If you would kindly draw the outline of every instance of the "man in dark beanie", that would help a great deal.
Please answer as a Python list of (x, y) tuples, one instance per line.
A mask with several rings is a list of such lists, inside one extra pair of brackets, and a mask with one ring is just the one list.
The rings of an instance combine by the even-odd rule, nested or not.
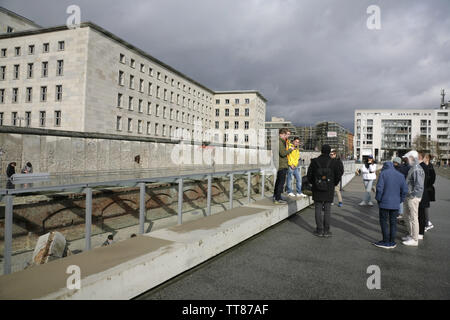
[(308, 180), (312, 186), (313, 199), (315, 203), (315, 216), (317, 228), (313, 235), (321, 237), (331, 237), (330, 226), (331, 204), (334, 198), (334, 192), (335, 188), (339, 183), (342, 176), (342, 172), (335, 161), (330, 157), (331, 147), (328, 145), (323, 145), (320, 156), (312, 160), (307, 173)]

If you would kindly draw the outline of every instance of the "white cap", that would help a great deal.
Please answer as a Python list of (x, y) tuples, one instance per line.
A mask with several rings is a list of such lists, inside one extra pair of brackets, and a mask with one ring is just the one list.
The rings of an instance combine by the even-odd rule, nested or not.
[(417, 151), (413, 150), (411, 151), (410, 151), (403, 156), (406, 157), (413, 157), (414, 159), (418, 159), (419, 157), (419, 155)]

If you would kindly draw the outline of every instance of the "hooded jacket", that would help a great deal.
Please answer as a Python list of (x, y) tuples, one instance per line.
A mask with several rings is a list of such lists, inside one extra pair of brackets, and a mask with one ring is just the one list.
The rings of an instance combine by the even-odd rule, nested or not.
[(399, 171), (395, 169), (392, 162), (385, 162), (381, 171), (379, 177), (376, 187), (376, 200), (378, 201), (379, 207), (383, 209), (398, 210), (400, 207), (400, 205), (404, 200), (408, 192), (408, 187), (404, 177)]
[(424, 187), (425, 174), (422, 168), (419, 163), (418, 154), (416, 151), (409, 151), (405, 156), (409, 158), (410, 157), (414, 158), (413, 163), (410, 163), (411, 167), (409, 171), (406, 179), (408, 187), (408, 191), (407, 198), (422, 198)]

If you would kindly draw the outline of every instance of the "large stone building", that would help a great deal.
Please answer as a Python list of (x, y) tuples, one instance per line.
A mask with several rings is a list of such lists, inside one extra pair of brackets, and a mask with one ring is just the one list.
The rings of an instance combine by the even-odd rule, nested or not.
[[(236, 121), (241, 129), (238, 140), (248, 144), (245, 130), (264, 129), (266, 100), (258, 91), (215, 92), (104, 29), (90, 22), (82, 23), (74, 29), (63, 26), (43, 28), (29, 20), (0, 7), (0, 51), (0, 125), (22, 126), (73, 131), (170, 138), (176, 135), (193, 136), (198, 133), (199, 140), (204, 139), (203, 133), (218, 126), (224, 136), (226, 121), (234, 128)], [(225, 101), (230, 101), (230, 120), (225, 113), (228, 106)], [(217, 118), (216, 109), (220, 110)]]
[(353, 151), (350, 147), (349, 141), (353, 134), (346, 128), (340, 124), (336, 122), (330, 121), (326, 121), (317, 123), (315, 128), (317, 145), (319, 151), (323, 145), (327, 144), (331, 146), (331, 148), (336, 150), (340, 157), (344, 159), (349, 158), (353, 158)]
[(354, 148), (357, 159), (361, 160), (368, 155), (372, 155), (378, 160), (391, 160), (392, 157), (399, 156), (414, 148), (420, 148), (431, 152), (444, 162), (448, 162), (450, 158), (450, 118), (447, 104), (441, 103), (441, 109), (408, 109), (404, 110), (396, 109), (363, 109), (355, 110), (355, 143)]

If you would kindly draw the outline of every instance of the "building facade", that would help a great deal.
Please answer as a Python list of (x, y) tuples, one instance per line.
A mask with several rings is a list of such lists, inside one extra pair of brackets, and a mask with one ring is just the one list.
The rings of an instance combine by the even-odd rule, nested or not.
[[(450, 119), (449, 114), (449, 110), (441, 107), (441, 109), (413, 109), (403, 110), (379, 109), (355, 110), (355, 144), (354, 146), (356, 158), (360, 160), (369, 155), (373, 155), (378, 160), (390, 160), (396, 156), (401, 156), (413, 148), (422, 148), (432, 153), (445, 162), (448, 162), (450, 150), (449, 127)], [(423, 147), (421, 142), (424, 142)]]
[[(0, 18), (2, 31), (7, 31), (0, 36), (0, 125), (22, 126), (61, 130), (169, 138), (182, 136), (188, 139), (205, 140), (205, 132), (215, 129), (217, 120), (224, 134), (226, 120), (232, 127), (237, 121), (239, 127), (251, 129), (264, 128), (266, 100), (258, 91), (215, 92), (93, 23), (83, 23), (75, 29), (70, 29), (65, 26), (42, 28), (30, 21), (26, 26), (26, 19), (0, 7)], [(226, 101), (231, 101), (230, 114), (235, 115), (235, 109), (239, 109), (239, 115), (225, 119)], [(239, 141), (249, 145), (244, 133)], [(219, 117), (214, 115), (219, 108)]]
[(350, 131), (340, 124), (332, 121), (324, 121), (316, 124), (316, 131), (317, 147), (319, 151), (322, 146), (326, 144), (330, 145), (332, 149), (335, 149), (341, 158), (352, 158), (353, 152), (350, 148), (349, 139), (351, 139), (352, 134)]

